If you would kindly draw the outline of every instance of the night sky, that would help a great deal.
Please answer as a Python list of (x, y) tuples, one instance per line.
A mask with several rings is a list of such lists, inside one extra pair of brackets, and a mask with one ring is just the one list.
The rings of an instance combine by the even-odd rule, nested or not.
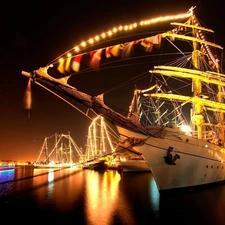
[[(55, 133), (66, 134), (70, 131), (71, 136), (78, 146), (84, 148), (86, 141), (86, 137), (91, 121), (66, 103), (40, 87), (32, 84), (32, 91), (33, 101), (30, 120), (28, 120), (27, 112), (23, 106), (23, 99), (28, 79), (20, 74), (22, 70), (29, 72), (47, 64), (60, 55), (80, 42), (120, 24), (124, 25), (139, 21), (143, 19), (148, 19), (167, 14), (185, 13), (192, 6), (197, 6), (196, 13), (198, 17), (205, 26), (214, 30), (216, 43), (225, 47), (225, 13), (224, 8), (219, 1), (150, 1), (133, 1), (121, 0), (119, 1), (80, 1), (61, 1), (61, 4), (57, 1), (35, 2), (36, 1), (23, 2), (19, 1), (19, 3), (7, 2), (1, 8), (0, 21), (1, 27), (0, 94), (0, 160), (12, 160), (35, 161), (39, 154), (45, 137), (53, 135)], [(103, 91), (108, 87), (112, 87), (107, 82), (116, 82), (112, 73), (106, 71), (103, 81), (99, 81), (97, 77), (94, 78), (92, 73), (88, 74), (83, 73), (79, 74), (70, 82), (79, 89), (99, 94)], [(117, 103), (126, 110), (130, 103), (131, 97), (133, 90), (130, 91), (127, 99), (125, 88), (117, 94), (115, 98), (111, 97), (114, 103)], [(133, 73), (129, 76), (136, 76), (140, 71), (131, 70), (126, 73)]]

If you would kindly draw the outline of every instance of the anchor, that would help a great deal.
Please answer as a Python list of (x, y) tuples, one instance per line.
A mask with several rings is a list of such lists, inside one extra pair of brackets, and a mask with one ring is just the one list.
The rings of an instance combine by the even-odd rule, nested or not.
[(165, 158), (165, 162), (170, 165), (176, 165), (175, 161), (178, 159), (180, 159), (180, 156), (177, 154), (175, 154), (174, 158), (171, 152), (173, 151), (173, 147), (169, 147), (167, 151), (167, 156), (163, 157)]

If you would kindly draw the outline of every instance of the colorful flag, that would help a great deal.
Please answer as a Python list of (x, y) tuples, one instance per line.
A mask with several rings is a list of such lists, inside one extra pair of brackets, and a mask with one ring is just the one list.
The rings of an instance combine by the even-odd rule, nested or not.
[(106, 51), (106, 58), (110, 58), (111, 56), (111, 48), (113, 47), (108, 47), (104, 50)]
[(63, 58), (62, 61), (61, 59), (57, 68), (60, 73), (65, 73), (64, 62), (65, 61)]
[(146, 52), (150, 52), (148, 53), (152, 52), (154, 46), (155, 46), (159, 47), (161, 43), (161, 39), (162, 39), (161, 35), (154, 35), (156, 36), (152, 36), (147, 38), (142, 39), (141, 44), (144, 48), (145, 47)]
[(29, 79), (26, 89), (24, 98), (25, 108), (26, 109), (28, 110), (28, 122), (30, 119), (30, 112), (32, 105), (32, 101), (31, 86), (31, 79)]
[(123, 45), (119, 44), (114, 46), (113, 46), (111, 50), (111, 54), (116, 57), (119, 57), (122, 49), (123, 49)]
[(160, 34), (153, 36), (153, 43), (155, 48), (160, 48), (161, 46), (162, 39), (162, 35)]
[(74, 70), (72, 71), (79, 72), (80, 68), (80, 64), (82, 57), (82, 53), (81, 55), (75, 56), (71, 66), (71, 68)]
[(66, 59), (65, 70), (68, 72), (70, 72), (70, 69), (71, 57), (69, 57)]
[(31, 79), (29, 79), (26, 89), (25, 96), (25, 109), (26, 109), (30, 110), (31, 108), (32, 101), (31, 90)]
[(90, 66), (96, 69), (100, 68), (99, 67), (100, 61), (101, 59), (102, 49), (100, 49), (98, 50), (92, 54), (92, 57), (90, 62)]
[(124, 48), (122, 53), (122, 57), (125, 58), (130, 57), (132, 53), (133, 49), (133, 45), (137, 42), (136, 41), (132, 41), (132, 42), (127, 43)]

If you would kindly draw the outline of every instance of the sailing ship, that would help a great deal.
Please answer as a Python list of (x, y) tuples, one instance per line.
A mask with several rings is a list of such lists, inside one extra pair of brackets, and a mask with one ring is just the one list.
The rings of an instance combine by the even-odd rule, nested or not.
[(104, 159), (97, 159), (95, 160), (90, 161), (92, 162), (86, 163), (84, 164), (83, 169), (87, 169), (99, 171), (107, 171), (108, 169), (108, 165), (106, 160)]
[(74, 141), (70, 135), (70, 133), (66, 134), (60, 134), (54, 133), (56, 134), (46, 137), (45, 138), (42, 147), (37, 159), (34, 163), (34, 168), (48, 169), (59, 168), (57, 169), (64, 168), (69, 168), (73, 167), (78, 166), (79, 162), (83, 161), (84, 159), (84, 155), (81, 150)]
[[(85, 169), (101, 170), (116, 169), (119, 167), (123, 167), (123, 172), (148, 172), (150, 171), (149, 167), (143, 157), (136, 154), (132, 154), (131, 152), (125, 151), (120, 151), (120, 155), (115, 149), (117, 147), (113, 144), (112, 140), (118, 140), (118, 135), (104, 120), (103, 116), (96, 116), (88, 128), (87, 143), (86, 147), (85, 156), (86, 162), (83, 167)], [(104, 156), (102, 160), (101, 156)]]
[(3, 160), (5, 161), (0, 161), (0, 172), (2, 170), (6, 170), (15, 169), (16, 167), (16, 163), (14, 161), (8, 160)]
[[(224, 96), (225, 79), (217, 52), (222, 51), (222, 47), (210, 41), (212, 30), (202, 26), (195, 14), (195, 7), (191, 7), (186, 13), (173, 16), (161, 17), (134, 24), (134, 28), (140, 25), (148, 25), (156, 22), (169, 24), (171, 28), (152, 36), (126, 42), (119, 46), (123, 56), (127, 54), (127, 49), (133, 45), (140, 45), (148, 52), (152, 53), (156, 46), (161, 49), (157, 53), (164, 59), (157, 66), (149, 67), (149, 73), (151, 84), (144, 89), (135, 88), (133, 98), (126, 116), (107, 106), (104, 102), (103, 94), (93, 96), (80, 91), (68, 83), (69, 77), (56, 78), (48, 73), (51, 64), (30, 72), (22, 71), (22, 74), (28, 77), (36, 84), (66, 96), (86, 107), (89, 111), (93, 111), (113, 124), (121, 137), (117, 141), (117, 149), (126, 149), (143, 156), (147, 163), (155, 179), (159, 192), (219, 183), (225, 181), (224, 113), (225, 109)], [(167, 44), (173, 47), (164, 48), (167, 54), (162, 54), (163, 48)], [(168, 53), (173, 48), (173, 55), (168, 57)], [(124, 29), (130, 27), (125, 25)]]

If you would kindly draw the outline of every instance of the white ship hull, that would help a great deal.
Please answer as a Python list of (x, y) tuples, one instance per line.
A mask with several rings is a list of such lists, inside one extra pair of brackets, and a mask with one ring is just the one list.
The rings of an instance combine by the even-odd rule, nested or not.
[[(134, 146), (133, 148), (143, 154), (143, 155), (149, 166), (157, 184), (159, 191), (180, 188), (203, 185), (225, 181), (225, 154), (221, 152), (223, 149), (218, 146), (205, 141), (201, 140), (179, 133), (176, 129), (170, 128), (164, 128), (164, 134), (161, 138), (151, 137), (147, 139), (146, 143), (140, 146)], [(128, 137), (145, 138), (148, 137), (128, 130), (118, 126), (118, 130), (122, 137)], [(167, 164), (165, 159), (169, 147), (173, 147), (172, 155), (178, 154), (180, 158), (176, 160), (174, 165)]]

